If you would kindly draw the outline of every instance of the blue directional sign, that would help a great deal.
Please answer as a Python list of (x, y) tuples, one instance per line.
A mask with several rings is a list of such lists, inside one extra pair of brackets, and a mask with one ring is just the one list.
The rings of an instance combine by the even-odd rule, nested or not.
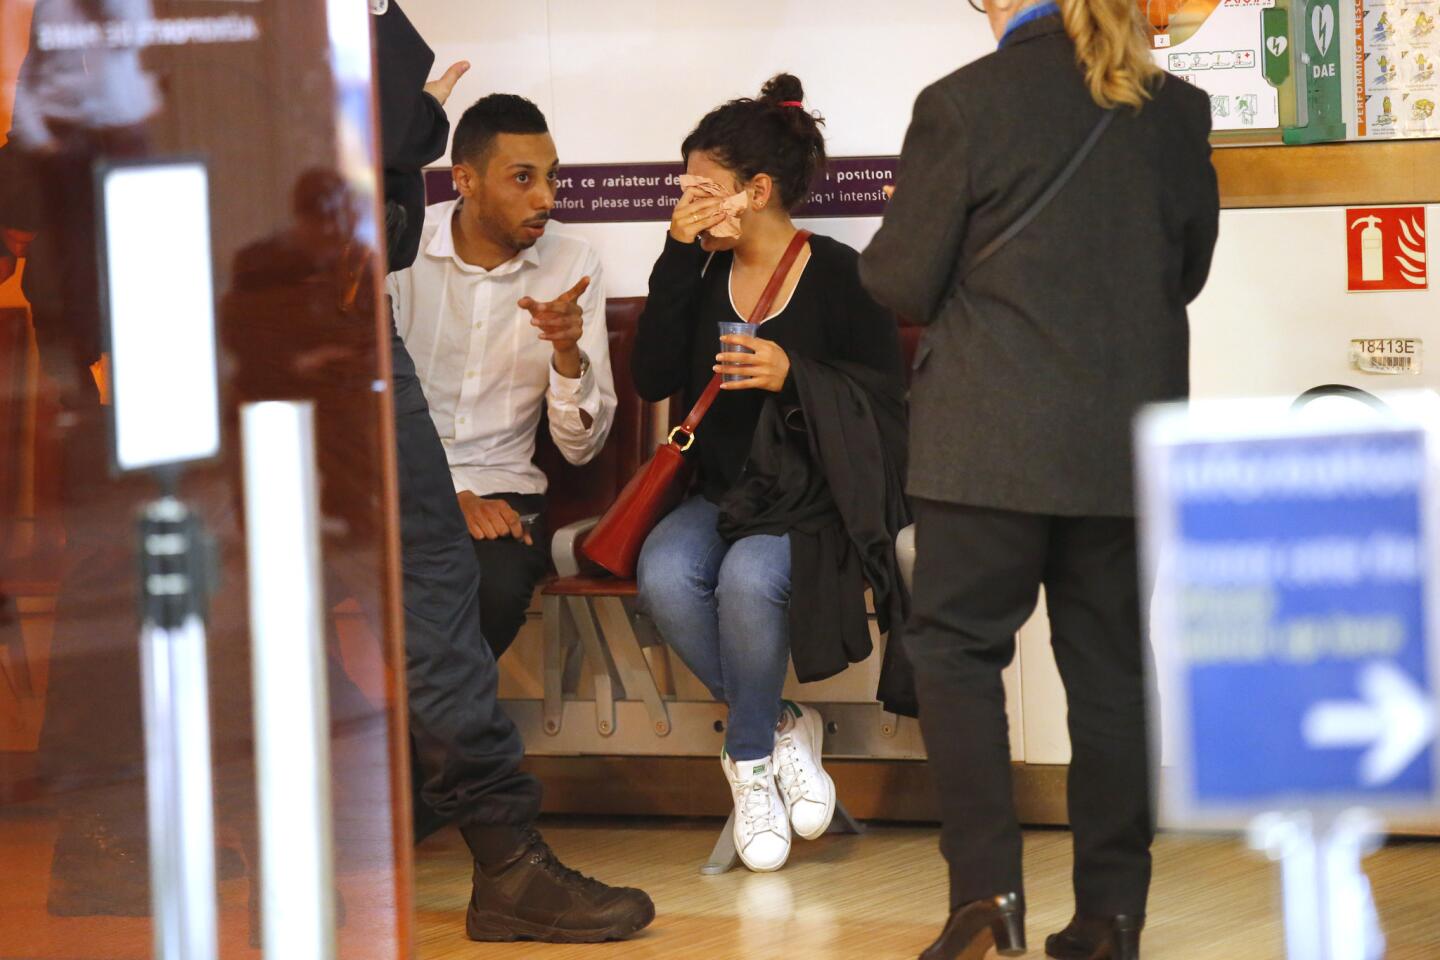
[(1431, 517), (1434, 441), (1427, 427), (1410, 421), (1298, 431), (1279, 416), (1268, 430), (1249, 418), (1212, 417), (1202, 429), (1185, 413), (1154, 415), (1141, 427), (1143, 518), (1154, 580), (1153, 638), (1167, 696), (1162, 711), (1176, 756), (1169, 801), (1191, 819), (1223, 819), (1264, 810), (1337, 808), (1356, 804), (1419, 809), (1440, 798), (1435, 714), (1436, 663), (1430, 652), (1435, 559)]

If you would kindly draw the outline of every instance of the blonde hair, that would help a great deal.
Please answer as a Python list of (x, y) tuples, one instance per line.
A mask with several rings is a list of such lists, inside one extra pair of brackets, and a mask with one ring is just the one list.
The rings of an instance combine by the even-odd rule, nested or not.
[(1152, 95), (1163, 72), (1152, 58), (1148, 25), (1136, 0), (1060, 0), (1065, 30), (1075, 45), (1077, 59), (1092, 97), (1099, 106), (1107, 109), (1122, 105), (1139, 109)]

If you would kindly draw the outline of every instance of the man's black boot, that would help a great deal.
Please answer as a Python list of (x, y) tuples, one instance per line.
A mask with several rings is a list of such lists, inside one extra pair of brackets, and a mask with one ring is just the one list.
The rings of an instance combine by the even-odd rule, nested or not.
[(646, 927), (656, 916), (651, 897), (638, 889), (610, 887), (563, 865), (534, 828), (470, 825), (461, 830), (475, 857), (472, 895), (466, 918), (467, 935), (473, 940), (504, 942), (522, 940), (565, 943), (594, 942), (623, 939)]

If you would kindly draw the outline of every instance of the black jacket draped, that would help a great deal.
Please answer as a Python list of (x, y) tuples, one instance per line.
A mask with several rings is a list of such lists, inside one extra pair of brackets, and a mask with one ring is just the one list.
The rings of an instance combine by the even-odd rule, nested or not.
[(790, 653), (800, 682), (823, 680), (866, 658), (873, 652), (863, 590), (870, 584), (880, 631), (889, 633), (877, 696), (888, 710), (914, 716), (916, 708), (912, 674), (899, 636), (909, 612), (909, 598), (896, 563), (895, 538), (910, 519), (904, 495), (906, 424), (904, 389), (895, 377), (861, 364), (840, 362), (833, 365), (796, 356), (791, 369), (794, 401), (778, 395), (765, 402), (741, 480), (721, 500), (720, 534), (731, 541), (752, 535), (789, 535), (791, 548)]

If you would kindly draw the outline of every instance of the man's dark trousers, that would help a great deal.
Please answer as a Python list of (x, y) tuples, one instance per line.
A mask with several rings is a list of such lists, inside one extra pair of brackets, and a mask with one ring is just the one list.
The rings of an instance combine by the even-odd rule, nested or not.
[(541, 790), (538, 781), (519, 770), (524, 748), (516, 727), (498, 705), (498, 673), (493, 653), (482, 637), (479, 603), (479, 573), (472, 541), (458, 505), (447, 461), (410, 356), (392, 327), (392, 355), (395, 402), (410, 728), (423, 786), (421, 792), (425, 806), (447, 822), (526, 826), (538, 816)]
[(541, 516), (531, 525), (532, 545), (513, 538), (492, 540), (476, 539), (472, 543), (480, 574), (479, 594), (480, 618), (485, 639), (497, 660), (508, 650), (524, 625), (537, 586), (549, 571), (549, 559), (545, 549), (547, 538), (543, 524), (544, 496), (501, 493), (484, 495), (485, 499), (503, 500), (521, 516), (534, 515)]

